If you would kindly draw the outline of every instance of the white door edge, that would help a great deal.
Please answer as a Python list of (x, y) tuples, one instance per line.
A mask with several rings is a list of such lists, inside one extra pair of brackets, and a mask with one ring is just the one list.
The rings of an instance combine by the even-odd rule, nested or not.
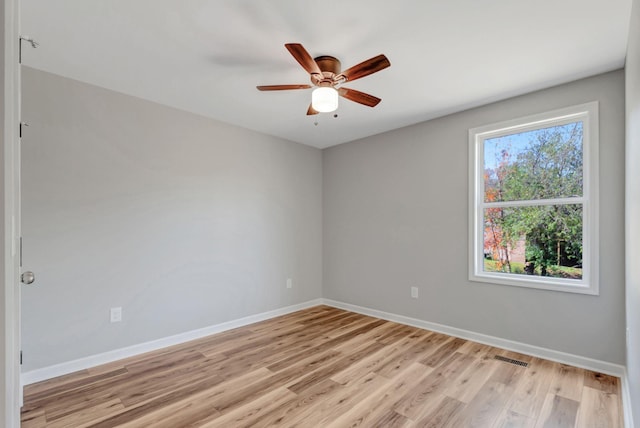
[(4, 318), (0, 323), (4, 324), (3, 350), (4, 372), (2, 390), (0, 394), (4, 425), (8, 427), (20, 427), (20, 408), (22, 401), (22, 389), (20, 383), (20, 366), (19, 362), (20, 340), (20, 307), (19, 262), (18, 251), (20, 227), (19, 132), (20, 112), (20, 66), (18, 62), (19, 22), (19, 0), (2, 0), (4, 12), (3, 57), (4, 80), (3, 137), (2, 157), (3, 165), (2, 189), (4, 210), (2, 215), (3, 223), (2, 233), (4, 244), (2, 248), (3, 271), (4, 275), (3, 288)]

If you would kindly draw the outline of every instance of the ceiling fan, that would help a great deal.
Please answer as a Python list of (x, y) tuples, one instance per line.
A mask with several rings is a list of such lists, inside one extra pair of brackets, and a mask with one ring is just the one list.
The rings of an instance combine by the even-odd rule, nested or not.
[(331, 112), (337, 109), (339, 96), (366, 106), (375, 107), (381, 99), (366, 93), (352, 89), (341, 87), (343, 83), (364, 77), (389, 67), (390, 63), (386, 56), (382, 54), (369, 59), (341, 72), (341, 63), (337, 58), (325, 55), (313, 58), (300, 43), (289, 43), (284, 45), (292, 55), (309, 74), (312, 85), (306, 84), (273, 85), (257, 86), (257, 90), (264, 91), (306, 89), (316, 87), (312, 93), (312, 101), (307, 111), (307, 115), (313, 115), (322, 112)]

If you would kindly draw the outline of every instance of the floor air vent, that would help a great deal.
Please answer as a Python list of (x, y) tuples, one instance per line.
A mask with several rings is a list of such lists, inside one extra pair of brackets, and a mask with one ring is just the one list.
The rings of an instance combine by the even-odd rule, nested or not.
[(529, 363), (522, 361), (508, 358), (498, 355), (494, 355), (494, 359), (498, 360), (512, 364), (524, 367), (528, 367)]

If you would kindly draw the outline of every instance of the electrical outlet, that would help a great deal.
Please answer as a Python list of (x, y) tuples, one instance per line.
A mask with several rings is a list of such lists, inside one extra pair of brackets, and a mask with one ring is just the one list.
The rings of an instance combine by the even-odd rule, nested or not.
[(411, 287), (411, 297), (415, 299), (418, 299), (419, 295), (419, 291), (418, 287)]
[(111, 323), (120, 322), (122, 321), (122, 308), (120, 307), (115, 307), (110, 309), (110, 321)]
[(291, 289), (293, 285), (292, 280), (291, 278), (287, 278), (286, 283), (286, 288)]

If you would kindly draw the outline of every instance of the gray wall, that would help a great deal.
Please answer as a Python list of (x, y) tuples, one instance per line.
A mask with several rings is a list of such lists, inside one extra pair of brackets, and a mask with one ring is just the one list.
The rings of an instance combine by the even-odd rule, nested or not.
[[(23, 212), (24, 266), (38, 275), (36, 285), (23, 288), (23, 372), (211, 325), (321, 297), (322, 275), (321, 231), (322, 156), (319, 150), (257, 133), (26, 67), (23, 74), (23, 117), (30, 125), (23, 137)], [(123, 307), (123, 323), (109, 323), (109, 308)], [(285, 289), (287, 276), (293, 278), (293, 289)]]
[[(620, 70), (320, 151), (46, 73), (26, 68), (23, 77), (23, 117), (31, 124), (23, 139), (24, 268), (37, 272), (37, 286), (23, 289), (23, 370), (31, 370), (313, 299), (320, 296), (610, 362), (624, 364), (624, 75)], [(594, 100), (600, 101), (601, 279), (599, 297), (469, 282), (467, 278), (468, 214), (468, 128)], [(109, 324), (109, 307), (123, 306), (124, 320), (118, 324)], [(420, 287), (419, 300), (410, 299), (409, 287)], [(286, 277), (293, 277), (294, 289), (285, 289)]]
[[(622, 70), (602, 75), (485, 106), (328, 149), (323, 152), (324, 208), (324, 297), (565, 352), (619, 364), (625, 362), (624, 329), (624, 79)], [(592, 296), (468, 282), (468, 129), (479, 126), (595, 100), (600, 103), (600, 296)], [(420, 299), (410, 299), (410, 286), (420, 287)]]
[(633, 415), (636, 423), (640, 423), (640, 109), (640, 1), (634, 0), (632, 10), (629, 39), (625, 72), (626, 76), (626, 125), (627, 129), (626, 142), (626, 290), (626, 305), (627, 327), (629, 334), (626, 357)]

